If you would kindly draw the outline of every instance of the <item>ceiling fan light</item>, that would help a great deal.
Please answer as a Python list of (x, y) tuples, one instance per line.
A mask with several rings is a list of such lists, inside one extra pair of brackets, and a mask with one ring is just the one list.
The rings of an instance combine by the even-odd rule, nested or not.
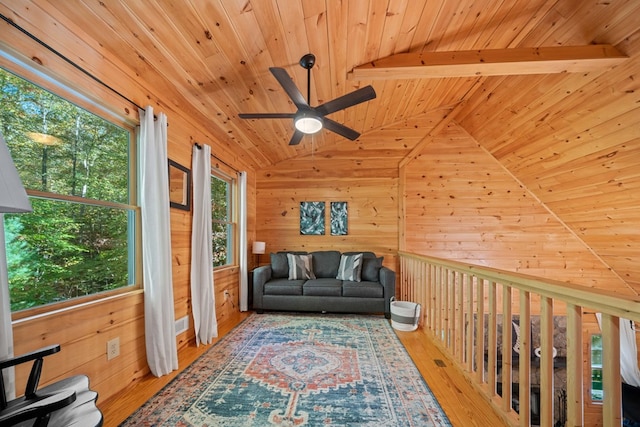
[(314, 115), (302, 113), (295, 118), (294, 123), (295, 128), (301, 132), (307, 134), (312, 134), (317, 132), (321, 130), (323, 126), (322, 120), (318, 117)]

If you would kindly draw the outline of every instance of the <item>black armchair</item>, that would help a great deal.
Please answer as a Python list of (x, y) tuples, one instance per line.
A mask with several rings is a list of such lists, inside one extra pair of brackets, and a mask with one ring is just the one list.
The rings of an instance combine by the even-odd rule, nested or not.
[(63, 426), (102, 426), (103, 422), (102, 414), (95, 404), (97, 397), (97, 393), (89, 389), (89, 378), (84, 375), (73, 376), (56, 382), (38, 389), (44, 358), (60, 351), (60, 345), (52, 345), (23, 355), (0, 361), (0, 372), (7, 368), (28, 362), (33, 361), (32, 368), (22, 397), (7, 401), (3, 377), (0, 374), (0, 427), (17, 426), (50, 427)]

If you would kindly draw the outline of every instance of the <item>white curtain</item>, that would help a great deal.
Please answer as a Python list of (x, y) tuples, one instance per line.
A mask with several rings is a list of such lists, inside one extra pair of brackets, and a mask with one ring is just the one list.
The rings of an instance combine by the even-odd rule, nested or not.
[(238, 172), (239, 196), (239, 251), (240, 273), (239, 284), (240, 282), (240, 311), (248, 311), (248, 249), (247, 226), (247, 172)]
[(191, 276), (192, 312), (194, 319), (194, 323), (197, 347), (201, 343), (210, 344), (213, 338), (218, 336), (217, 320), (216, 315), (213, 270), (211, 187), (211, 154), (210, 147), (205, 144), (199, 148), (194, 144), (192, 160), (193, 190), (193, 198)]
[[(629, 319), (620, 318), (620, 368), (622, 380), (627, 384), (640, 387), (640, 371), (638, 365), (638, 356), (637, 345), (634, 328), (632, 323)], [(597, 313), (596, 315), (600, 328), (602, 327), (601, 313)]]
[[(0, 213), (0, 314), (0, 361), (14, 356), (10, 300), (8, 282), (8, 273), (6, 261), (6, 253), (4, 235), (4, 215)], [(9, 400), (15, 398), (15, 377), (13, 367), (2, 371), (4, 379), (6, 398)]]
[(144, 297), (146, 350), (148, 364), (153, 375), (162, 376), (178, 368), (172, 276), (172, 270), (169, 199), (168, 188), (167, 125), (166, 115), (160, 112), (155, 122), (152, 106), (148, 106), (145, 110), (140, 110), (140, 184), (142, 227)]

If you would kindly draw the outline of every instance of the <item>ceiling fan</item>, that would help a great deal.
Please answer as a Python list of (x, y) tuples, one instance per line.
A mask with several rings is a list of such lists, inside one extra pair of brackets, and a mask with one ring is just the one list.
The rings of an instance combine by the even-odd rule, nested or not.
[(237, 116), (243, 119), (280, 119), (284, 118), (293, 119), (296, 129), (288, 145), (298, 145), (305, 134), (313, 134), (324, 128), (351, 140), (357, 139), (361, 134), (325, 116), (375, 98), (376, 94), (374, 88), (369, 85), (315, 107), (309, 106), (310, 96), (310, 72), (315, 63), (315, 55), (307, 54), (300, 59), (299, 64), (307, 70), (308, 85), (307, 90), (307, 101), (296, 86), (291, 78), (283, 68), (273, 67), (269, 68), (270, 71), (283, 88), (297, 108), (296, 113), (241, 113)]

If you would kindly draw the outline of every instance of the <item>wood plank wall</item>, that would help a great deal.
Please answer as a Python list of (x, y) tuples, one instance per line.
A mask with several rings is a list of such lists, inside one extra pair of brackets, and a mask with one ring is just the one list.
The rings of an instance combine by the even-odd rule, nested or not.
[[(14, 329), (15, 354), (21, 354), (49, 344), (60, 343), (63, 351), (45, 360), (42, 384), (77, 373), (90, 376), (91, 385), (99, 394), (99, 404), (135, 383), (149, 373), (145, 354), (143, 292), (139, 290), (112, 298), (15, 322)], [(110, 57), (79, 35), (73, 33), (75, 26), (59, 27), (55, 38), (49, 42), (103, 81), (113, 86), (141, 106), (152, 105), (155, 112), (165, 112), (168, 117), (168, 154), (170, 158), (191, 169), (192, 146), (195, 142), (212, 145), (212, 153), (234, 168), (248, 171), (248, 225), (250, 240), (255, 233), (255, 176), (248, 160), (225, 139), (221, 139), (219, 130), (204, 129), (197, 119), (197, 113), (173, 95), (164, 82), (149, 78), (141, 79), (138, 70), (134, 70)], [(133, 125), (137, 122), (137, 108), (87, 77), (10, 26), (2, 23), (2, 49), (13, 52), (18, 61), (2, 58), (0, 64), (19, 75), (37, 78), (37, 73), (25, 71), (19, 62), (24, 62), (83, 93), (89, 99), (102, 105), (112, 114)], [(171, 209), (172, 268), (176, 319), (186, 316), (190, 316), (190, 329), (177, 337), (179, 348), (194, 339), (190, 294), (191, 212)], [(218, 323), (222, 324), (239, 307), (239, 268), (235, 266), (215, 271), (215, 294)], [(47, 27), (49, 18), (38, 9), (24, 11), (30, 20), (29, 26)], [(106, 341), (116, 337), (120, 337), (120, 356), (110, 361), (106, 357)], [(27, 374), (26, 369), (18, 369), (16, 373), (17, 390), (23, 390)], [(213, 167), (227, 168), (213, 158)], [(65, 44), (59, 40), (74, 41)], [(225, 298), (225, 290), (231, 295)]]
[[(397, 170), (377, 160), (337, 160), (318, 156), (287, 161), (270, 168), (258, 171), (256, 179), (256, 239), (266, 242), (267, 253), (283, 250), (304, 250), (308, 251), (333, 249), (341, 251), (371, 251), (384, 258), (384, 265), (396, 270), (396, 253), (398, 249), (398, 224)], [(328, 212), (330, 201), (348, 202), (348, 236), (331, 236), (329, 229), (329, 213), (325, 217), (326, 235), (310, 236), (300, 235), (299, 224), (299, 208), (302, 201), (323, 201)], [(261, 263), (269, 263), (269, 256), (262, 256)]]
[(630, 288), (612, 272), (530, 192), (525, 188), (455, 122), (425, 146), (421, 154), (405, 168), (403, 177), (405, 184), (405, 215), (403, 219), (406, 230), (405, 246), (407, 251), (539, 276), (594, 287), (598, 287), (631, 296)]

